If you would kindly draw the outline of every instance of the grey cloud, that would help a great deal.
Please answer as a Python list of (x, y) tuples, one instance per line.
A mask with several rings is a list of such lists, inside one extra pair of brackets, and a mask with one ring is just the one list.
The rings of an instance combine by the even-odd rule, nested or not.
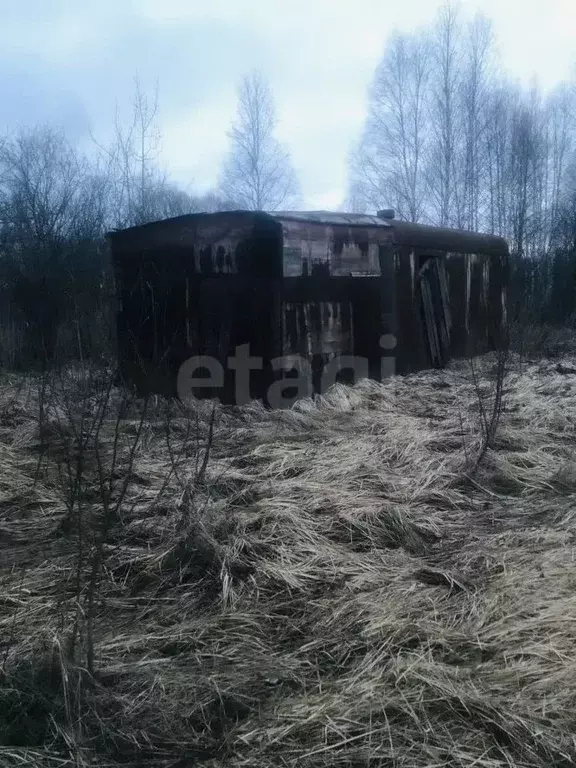
[[(111, 120), (116, 102), (128, 109), (133, 97), (133, 78), (137, 73), (148, 92), (159, 81), (161, 115), (173, 117), (180, 112), (188, 112), (196, 106), (217, 101), (223, 89), (229, 90), (230, 79), (239, 80), (244, 70), (237, 61), (250, 62), (260, 47), (259, 40), (245, 28), (234, 27), (222, 21), (208, 20), (191, 21), (185, 24), (157, 24), (134, 13), (120, 12), (114, 24), (107, 23), (104, 11), (94, 18), (87, 12), (81, 18), (82, 24), (99, 26), (98, 35), (88, 33), (86, 44), (68, 56), (56, 62), (34, 51), (27, 50), (26, 26), (13, 8), (3, 28), (22, 36), (22, 40), (2, 48), (4, 53), (0, 55), (0, 97), (5, 119), (11, 123), (56, 121), (76, 134), (88, 131), (91, 121), (97, 129)], [(57, 5), (62, 14), (49, 17), (44, 10), (50, 3), (27, 0), (25, 7), (45, 36), (56, 34), (66, 13), (73, 14), (73, 5), (62, 0)], [(38, 27), (33, 35), (38, 40)]]

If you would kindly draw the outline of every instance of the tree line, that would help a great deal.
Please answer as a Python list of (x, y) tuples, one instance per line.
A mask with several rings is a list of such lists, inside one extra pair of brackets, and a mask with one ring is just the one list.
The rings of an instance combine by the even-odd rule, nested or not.
[(230, 150), (224, 161), (218, 188), (205, 194), (190, 194), (171, 181), (161, 166), (161, 137), (158, 124), (158, 92), (151, 98), (136, 80), (130, 120), (124, 122), (116, 115), (113, 140), (106, 145), (93, 136), (93, 151), (87, 156), (74, 147), (61, 129), (47, 125), (23, 129), (0, 141), (0, 364), (8, 368), (38, 364), (57, 358), (104, 356), (114, 348), (114, 289), (105, 240), (108, 231), (190, 213), (238, 209), (259, 210), (293, 206), (298, 196), (298, 185), (289, 154), (276, 138), (276, 112), (273, 96), (263, 76), (253, 72), (244, 79), (239, 89), (237, 117), (230, 131)]
[[(448, 3), (429, 27), (390, 37), (368, 93), (368, 114), (359, 140), (350, 155), (347, 209), (363, 213), (393, 206), (398, 217), (411, 221), (501, 234), (509, 241), (513, 257), (512, 300), (514, 311), (547, 322), (572, 322), (576, 304), (576, 89), (574, 83), (562, 83), (545, 96), (535, 87), (523, 88), (506, 77), (498, 63), (493, 27), (485, 17), (466, 17), (458, 7)], [(296, 207), (300, 200), (299, 185), (288, 150), (277, 140), (277, 114), (273, 93), (262, 74), (252, 73), (244, 78), (238, 90), (237, 114), (229, 132), (229, 146), (215, 190), (198, 195), (181, 189), (162, 169), (157, 90), (150, 96), (136, 80), (130, 119), (115, 118), (112, 141), (103, 142), (93, 135), (91, 152), (82, 154), (56, 126), (34, 126), (0, 138), (0, 365), (11, 368), (55, 359), (110, 354), (114, 341), (114, 290), (104, 236), (107, 231), (188, 213), (236, 209), (273, 210)]]
[(357, 211), (377, 210), (382, 207), (394, 207), (399, 217), (410, 221), (487, 232), (507, 238), (513, 257), (512, 295), (516, 311), (530, 312), (544, 321), (566, 320), (576, 309), (575, 281), (576, 273), (576, 82), (564, 82), (544, 96), (535, 85), (525, 89), (506, 76), (499, 65), (491, 21), (480, 15), (468, 18), (457, 5), (442, 6), (432, 26), (391, 37), (374, 76), (369, 93), (367, 119), (360, 139), (351, 156), (349, 207)]

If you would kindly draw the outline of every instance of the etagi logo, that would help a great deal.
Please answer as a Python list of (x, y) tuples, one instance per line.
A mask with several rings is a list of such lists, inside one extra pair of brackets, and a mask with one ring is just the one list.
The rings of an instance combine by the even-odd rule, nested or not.
[[(312, 394), (313, 371), (309, 360), (299, 355), (275, 357), (270, 363), (272, 371), (279, 374), (278, 378), (271, 383), (266, 392), (267, 401), (272, 408), (288, 408), (297, 400)], [(191, 400), (199, 389), (218, 389), (224, 387), (226, 369), (219, 360), (210, 356), (201, 355), (191, 357), (181, 365), (177, 378), (177, 393), (182, 403)], [(236, 347), (235, 354), (227, 358), (227, 371), (234, 371), (234, 401), (236, 405), (245, 405), (252, 399), (250, 393), (250, 373), (264, 369), (263, 357), (250, 355), (249, 343)], [(369, 361), (366, 357), (351, 355), (339, 355), (329, 360), (323, 367), (320, 373), (320, 394), (324, 394), (337, 382), (338, 376), (342, 371), (350, 372), (353, 383), (357, 383), (360, 379), (369, 377)], [(380, 376), (383, 381), (396, 373), (396, 360), (394, 352), (397, 346), (397, 338), (390, 333), (380, 337), (379, 343), (382, 353), (380, 364)], [(295, 374), (283, 379), (281, 374), (291, 372)], [(199, 371), (204, 371), (204, 375), (198, 376)]]

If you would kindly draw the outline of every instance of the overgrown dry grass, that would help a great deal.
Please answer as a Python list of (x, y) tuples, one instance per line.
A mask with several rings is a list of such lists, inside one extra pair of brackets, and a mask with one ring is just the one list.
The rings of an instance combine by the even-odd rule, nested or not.
[[(484, 768), (576, 765), (576, 538), (576, 357), (515, 366), (507, 377), (500, 431), (474, 477), (469, 471), (481, 447), (478, 398), (464, 362), (445, 372), (429, 372), (381, 384), (363, 382), (353, 388), (336, 386), (324, 399), (302, 401), (289, 411), (269, 412), (258, 406), (215, 410), (210, 456), (205, 457), (213, 404), (200, 402), (192, 413), (153, 400), (142, 420), (142, 403), (120, 404), (120, 393), (112, 391), (100, 432), (90, 432), (85, 415), (95, 413), (106, 384), (69, 377), (47, 397), (42, 424), (38, 419), (39, 384), (12, 379), (4, 381), (0, 434), (1, 669), (0, 694), (0, 765), (5, 766), (254, 766), (375, 766)], [(95, 581), (91, 570), (101, 531), (101, 576)], [(103, 525), (103, 492), (109, 507), (120, 502), (107, 527)], [(483, 360), (483, 388), (489, 390), (490, 359)], [(86, 671), (90, 642), (94, 651), (94, 675)], [(68, 467), (80, 467), (80, 482), (71, 483)]]

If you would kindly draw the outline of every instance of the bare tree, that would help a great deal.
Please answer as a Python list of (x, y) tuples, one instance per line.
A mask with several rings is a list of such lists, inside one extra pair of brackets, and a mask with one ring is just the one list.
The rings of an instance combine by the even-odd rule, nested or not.
[(509, 182), (511, 186), (511, 220), (510, 235), (514, 251), (521, 257), (528, 255), (531, 191), (531, 179), (534, 167), (536, 147), (536, 132), (530, 108), (523, 100), (518, 106), (512, 118), (510, 155), (509, 160)]
[(206, 213), (238, 209), (240, 205), (232, 201), (226, 200), (214, 192), (208, 192), (204, 194), (192, 194), (180, 188), (175, 184), (165, 181), (148, 190), (148, 202), (149, 210), (154, 212), (155, 219), (168, 218), (197, 213)]
[(423, 170), (426, 146), (425, 109), (429, 65), (427, 43), (423, 37), (396, 34), (390, 42), (385, 55), (376, 72), (369, 99), (369, 115), (363, 138), (355, 158), (356, 163), (355, 196), (357, 206), (363, 198), (365, 206), (375, 209), (392, 204), (399, 216), (413, 222), (419, 221), (424, 215), (426, 195)]
[(229, 133), (231, 148), (222, 170), (220, 185), (221, 196), (226, 199), (238, 201), (241, 206), (251, 210), (276, 210), (282, 207), (287, 208), (293, 205), (298, 194), (298, 184), (289, 154), (275, 136), (277, 121), (274, 99), (267, 83), (259, 73), (254, 72), (243, 79), (239, 89), (237, 118)]
[(8, 296), (8, 304), (19, 311), (23, 318), (29, 351), (36, 361), (46, 362), (52, 358), (56, 345), (58, 329), (70, 307), (76, 301), (82, 282), (82, 291), (89, 285), (99, 286), (103, 262), (95, 242), (103, 235), (105, 183), (84, 158), (80, 157), (61, 132), (47, 127), (38, 127), (21, 133), (5, 143), (0, 153), (3, 247), (1, 264), (4, 289)]
[(461, 88), (462, 66), (462, 51), (460, 46), (462, 34), (460, 14), (456, 6), (449, 2), (441, 8), (430, 38), (433, 67), (430, 108), (428, 117), (432, 134), (432, 145), (429, 157), (428, 172), (429, 189), (434, 206), (434, 218), (442, 226), (461, 225), (463, 209), (460, 191), (457, 184), (458, 174), (456, 163), (462, 157), (461, 146), (462, 135), (458, 99), (458, 95)]
[(459, 104), (459, 116), (463, 123), (463, 159), (457, 166), (461, 177), (456, 181), (460, 186), (461, 217), (458, 223), (466, 229), (478, 230), (484, 222), (485, 213), (489, 205), (489, 197), (484, 193), (487, 186), (487, 165), (484, 139), (487, 128), (487, 114), (485, 106), (491, 85), (491, 72), (493, 37), (491, 23), (484, 17), (478, 14), (467, 27), (463, 73), (460, 83)]
[(161, 218), (165, 204), (166, 173), (161, 172), (158, 163), (160, 153), (161, 137), (158, 125), (158, 86), (151, 100), (144, 91), (139, 79), (135, 78), (134, 98), (131, 117), (128, 125), (124, 126), (117, 109), (115, 119), (115, 135), (112, 144), (107, 147), (94, 140), (101, 152), (102, 161), (106, 164), (109, 190), (110, 225), (118, 227), (133, 226)]
[(511, 192), (509, 166), (512, 116), (516, 107), (517, 93), (506, 84), (499, 84), (492, 88), (485, 101), (486, 129), (484, 134), (483, 149), (485, 155), (488, 193), (487, 230), (493, 233), (508, 237), (511, 202)]
[(483, 16), (466, 17), (458, 5), (448, 0), (431, 26), (408, 34), (396, 34), (390, 40), (375, 75), (369, 95), (368, 114), (360, 140), (350, 155), (348, 201), (353, 211), (364, 212), (393, 206), (400, 217), (439, 225), (487, 231), (506, 237), (511, 246), (513, 275), (511, 288), (518, 306), (546, 311), (548, 317), (568, 316), (576, 257), (572, 244), (574, 200), (576, 196), (576, 166), (576, 84), (564, 83), (545, 99), (536, 88), (525, 89), (514, 83), (498, 68), (491, 23)]
[(486, 121), (484, 104), (490, 89), (490, 63), (492, 51), (492, 37), (489, 22), (478, 16), (464, 27), (458, 8), (450, 3), (442, 7), (433, 28), (393, 36), (377, 69), (369, 98), (368, 117), (359, 149), (353, 155), (351, 189), (355, 202), (371, 209), (393, 204), (400, 217), (415, 221), (421, 220), (443, 225), (476, 228), (480, 222), (482, 177), (487, 172), (482, 140)]
[(546, 105), (547, 121), (549, 128), (549, 161), (550, 165), (549, 182), (550, 188), (549, 219), (548, 223), (552, 240), (551, 245), (555, 245), (555, 234), (558, 229), (562, 214), (563, 195), (570, 182), (568, 175), (570, 159), (574, 149), (576, 134), (576, 89), (565, 83), (561, 83), (550, 96)]

